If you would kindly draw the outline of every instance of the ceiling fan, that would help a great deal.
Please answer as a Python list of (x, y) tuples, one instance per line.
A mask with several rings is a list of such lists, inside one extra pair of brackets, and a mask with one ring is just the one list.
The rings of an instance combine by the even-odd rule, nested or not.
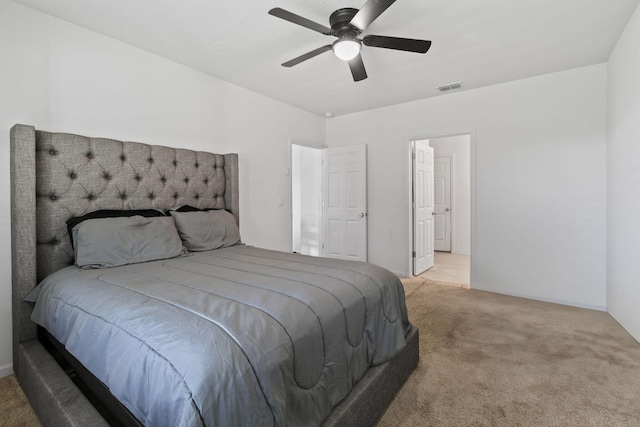
[(360, 52), (362, 45), (374, 47), (421, 53), (426, 53), (431, 45), (431, 41), (374, 35), (366, 35), (361, 39), (357, 37), (396, 0), (367, 0), (361, 9), (349, 8), (338, 9), (331, 14), (329, 19), (330, 28), (280, 8), (273, 8), (267, 13), (277, 17), (323, 34), (339, 38), (331, 44), (320, 47), (295, 58), (282, 64), (285, 67), (291, 67), (327, 51), (332, 50), (337, 57), (348, 62), (354, 81), (360, 81), (366, 79), (367, 75)]

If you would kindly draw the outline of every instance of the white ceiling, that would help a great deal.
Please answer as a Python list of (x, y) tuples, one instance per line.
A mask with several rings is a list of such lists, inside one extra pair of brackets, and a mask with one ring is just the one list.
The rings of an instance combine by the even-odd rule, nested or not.
[(331, 12), (342, 7), (360, 8), (366, 0), (107, 0), (14, 0), (14, 1), (114, 38), (256, 92), (319, 115), (329, 112), (338, 115), (435, 96), (444, 96), (435, 87), (462, 80), (464, 90), (594, 64), (606, 62), (618, 38), (640, 0), (397, 0), (363, 33), (432, 40), (430, 52), (425, 55), (364, 46), (362, 56), (369, 78), (355, 84), (347, 65), (328, 52), (288, 69), (279, 64), (331, 42), (335, 39), (266, 14), (272, 7), (280, 7), (326, 26)]

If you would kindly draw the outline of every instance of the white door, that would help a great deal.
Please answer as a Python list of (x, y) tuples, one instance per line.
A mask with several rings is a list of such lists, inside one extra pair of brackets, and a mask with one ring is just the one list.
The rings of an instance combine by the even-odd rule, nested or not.
[(413, 226), (414, 236), (414, 248), (413, 252), (414, 258), (414, 275), (419, 275), (434, 265), (433, 229), (434, 229), (433, 216), (434, 209), (433, 188), (434, 183), (433, 179), (434, 167), (433, 148), (424, 142), (414, 141), (413, 166), (413, 188), (414, 222)]
[(435, 203), (434, 207), (435, 211), (434, 222), (434, 247), (436, 251), (451, 252), (451, 156), (435, 157), (435, 164), (434, 172), (435, 182)]
[(367, 261), (367, 210), (366, 149), (365, 145), (352, 146), (323, 149), (323, 237), (323, 256), (329, 257), (363, 261)]

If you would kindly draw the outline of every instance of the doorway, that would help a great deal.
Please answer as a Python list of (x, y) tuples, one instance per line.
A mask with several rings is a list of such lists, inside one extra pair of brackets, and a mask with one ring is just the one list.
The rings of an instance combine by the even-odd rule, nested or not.
[(322, 149), (291, 143), (291, 197), (292, 203), (291, 207), (292, 223), (292, 251), (303, 254), (317, 256), (321, 255), (322, 232)]
[(326, 148), (317, 148), (291, 143), (290, 153), (291, 169), (291, 224), (292, 252), (308, 255), (363, 261), (367, 261), (367, 200), (366, 145), (355, 145)]
[[(470, 133), (413, 140), (428, 143), (434, 150), (434, 249), (436, 250), (434, 258), (434, 267), (419, 276), (428, 276), (432, 274), (445, 272), (451, 268), (466, 270), (467, 283), (462, 283), (460, 278), (454, 282), (468, 286), (470, 281), (471, 234), (472, 230), (472, 183), (473, 179), (472, 168), (472, 146)], [(412, 200), (411, 213), (415, 215), (414, 205)], [(465, 274), (457, 274), (457, 277), (465, 277)], [(411, 187), (416, 184), (412, 180)]]

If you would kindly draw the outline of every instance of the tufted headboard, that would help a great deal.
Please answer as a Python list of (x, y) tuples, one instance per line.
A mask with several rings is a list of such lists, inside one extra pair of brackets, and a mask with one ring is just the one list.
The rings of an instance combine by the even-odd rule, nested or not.
[(18, 343), (35, 338), (35, 325), (30, 321), (31, 307), (22, 300), (45, 276), (73, 262), (73, 253), (65, 223), (69, 218), (100, 209), (167, 209), (181, 205), (190, 205), (201, 208), (226, 209), (239, 219), (238, 159), (236, 154), (217, 154), (107, 139), (41, 131), (27, 125), (15, 125), (11, 130), (10, 140), (12, 241), (12, 280), (14, 352)]

